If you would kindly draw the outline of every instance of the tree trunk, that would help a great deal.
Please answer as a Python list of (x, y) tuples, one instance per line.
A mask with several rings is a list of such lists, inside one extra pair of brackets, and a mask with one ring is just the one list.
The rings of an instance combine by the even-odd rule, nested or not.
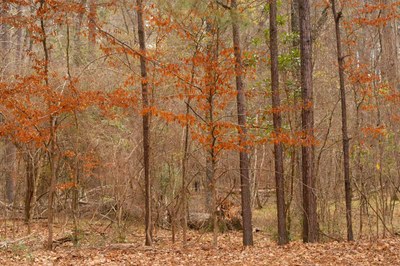
[(50, 146), (48, 154), (49, 158), (50, 170), (50, 183), (48, 201), (48, 237), (47, 248), (52, 251), (53, 248), (53, 237), (54, 211), (54, 202), (56, 187), (56, 169), (55, 160), (56, 144), (55, 125), (56, 121), (55, 117), (51, 115), (50, 118), (50, 141), (49, 146)]
[(28, 150), (27, 153), (25, 157), (25, 161), (26, 167), (25, 165), (26, 185), (25, 199), (24, 206), (24, 218), (25, 222), (28, 226), (28, 230), (29, 232), (31, 217), (31, 210), (32, 202), (35, 190), (35, 172), (34, 157), (32, 157)]
[(236, 83), (237, 93), (237, 99), (238, 123), (240, 127), (239, 136), (240, 134), (240, 141), (239, 145), (244, 149), (239, 152), (240, 166), (241, 194), (243, 225), (243, 245), (248, 246), (253, 245), (252, 222), (251, 197), (250, 188), (249, 161), (246, 144), (247, 137), (246, 118), (246, 106), (245, 93), (244, 91), (245, 87), (243, 79), (243, 69), (240, 38), (240, 29), (237, 16), (237, 5), (236, 0), (232, 0), (231, 3), (232, 30), (233, 34), (233, 41), (235, 60)]
[(343, 156), (343, 162), (345, 193), (346, 212), (347, 234), (347, 241), (354, 241), (353, 233), (352, 218), (352, 207), (351, 205), (352, 201), (350, 173), (349, 142), (347, 124), (347, 107), (345, 87), (344, 64), (344, 58), (342, 52), (342, 48), (340, 28), (340, 23), (341, 13), (336, 12), (335, 0), (331, 0), (332, 10), (334, 18), (335, 26), (336, 39), (339, 80), (340, 89), (341, 109), (342, 115), (341, 119), (342, 123), (342, 134)]
[[(187, 173), (189, 157), (189, 140), (190, 130), (189, 132), (190, 126), (189, 121), (186, 121), (184, 132), (184, 148), (182, 162), (182, 216), (183, 214), (182, 221), (183, 219), (182, 231), (183, 247), (185, 248), (187, 244), (187, 235), (188, 213), (188, 198), (187, 189), (189, 185), (187, 182)], [(191, 98), (188, 92), (186, 102), (186, 111), (185, 115), (188, 120), (190, 113), (190, 106)], [(193, 62), (191, 73), (191, 78), (190, 83), (192, 84), (194, 80), (195, 76), (195, 65)], [(194, 53), (193, 57), (194, 59), (198, 51), (198, 45), (196, 45), (196, 49)]]
[(311, 32), (310, 13), (309, 0), (299, 0), (300, 40), (301, 74), (302, 108), (302, 130), (304, 134), (302, 148), (302, 176), (303, 182), (302, 186), (303, 190), (303, 242), (318, 242), (318, 233), (319, 233), (317, 217), (316, 190), (316, 179), (314, 173), (314, 134), (313, 129), (314, 125), (313, 102), (312, 71), (312, 47)]
[[(53, 247), (53, 234), (54, 212), (54, 201), (56, 186), (56, 168), (55, 164), (56, 148), (56, 131), (55, 133), (56, 117), (50, 113), (49, 118), (49, 127), (50, 129), (48, 156), (50, 168), (50, 182), (48, 200), (48, 232), (47, 249), (51, 250)], [(37, 13), (40, 14), (41, 37), (41, 41), (44, 55), (44, 69), (43, 76), (46, 87), (49, 87), (49, 78), (48, 74), (49, 64), (49, 53), (47, 45), (47, 36), (45, 28), (45, 11), (46, 0), (41, 0), (39, 8)], [(51, 101), (48, 104), (48, 109), (51, 110)]]
[(150, 113), (146, 109), (149, 107), (148, 92), (147, 69), (146, 64), (146, 49), (145, 36), (143, 14), (143, 5), (142, 0), (137, 0), (137, 5), (138, 31), (139, 43), (141, 52), (140, 59), (141, 76), (142, 80), (141, 82), (142, 90), (142, 106), (145, 111), (143, 115), (143, 152), (144, 168), (145, 190), (145, 235), (146, 233), (145, 242), (146, 246), (152, 246), (152, 224), (151, 191), (150, 164)]
[(211, 168), (212, 174), (212, 178), (210, 186), (211, 188), (211, 196), (212, 194), (211, 201), (211, 205), (212, 211), (211, 218), (213, 230), (213, 248), (216, 249), (218, 245), (218, 235), (219, 231), (218, 222), (218, 211), (217, 192), (216, 188), (217, 180), (215, 179), (216, 161), (214, 149), (213, 147), (211, 152), (212, 154), (211, 158), (212, 160)]
[(282, 126), (282, 119), (280, 111), (279, 77), (278, 60), (278, 40), (277, 17), (277, 5), (276, 0), (273, 0), (269, 2), (270, 8), (270, 42), (271, 64), (271, 80), (272, 100), (274, 133), (278, 140), (274, 142), (275, 177), (276, 183), (277, 210), (278, 228), (278, 244), (281, 245), (288, 243), (288, 237), (286, 225), (285, 195), (284, 178), (283, 151), (283, 145), (279, 140), (279, 134), (281, 134)]
[(207, 183), (205, 194), (205, 207), (208, 212), (209, 210), (209, 214), (212, 215), (212, 208), (211, 204), (212, 200), (211, 185), (213, 177), (212, 168), (212, 161), (211, 154), (208, 152), (207, 151), (206, 158), (206, 185)]
[(208, 60), (205, 64), (205, 78), (206, 82), (204, 92), (207, 96), (207, 102), (208, 108), (205, 115), (206, 116), (205, 123), (207, 127), (207, 132), (210, 142), (206, 150), (206, 176), (207, 180), (206, 203), (210, 206), (206, 206), (210, 213), (211, 221), (211, 225), (213, 229), (213, 240), (212, 242), (213, 248), (217, 248), (218, 242), (218, 232), (219, 234), (218, 220), (217, 183), (216, 177), (217, 155), (216, 151), (217, 137), (215, 133), (215, 113), (214, 108), (216, 92), (217, 74), (215, 69), (218, 65), (219, 53), (219, 30), (220, 30), (216, 24), (216, 17), (209, 17), (207, 21), (206, 30), (210, 37), (206, 47), (206, 51)]

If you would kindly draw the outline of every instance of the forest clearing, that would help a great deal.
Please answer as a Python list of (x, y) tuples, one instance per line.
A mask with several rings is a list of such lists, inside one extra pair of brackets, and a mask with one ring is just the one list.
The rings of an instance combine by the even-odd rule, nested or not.
[(400, 2), (390, 0), (7, 0), (0, 2), (0, 261), (5, 265), (182, 265), (400, 265), (400, 207), (400, 69), (399, 65), (400, 29)]

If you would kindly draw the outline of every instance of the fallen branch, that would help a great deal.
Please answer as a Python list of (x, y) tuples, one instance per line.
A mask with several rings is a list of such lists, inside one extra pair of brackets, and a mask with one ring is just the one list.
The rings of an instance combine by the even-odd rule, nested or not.
[(0, 242), (0, 248), (6, 248), (10, 245), (16, 244), (17, 243), (21, 244), (21, 242), (23, 242), (28, 239), (32, 237), (34, 235), (33, 233), (29, 235), (24, 237), (12, 240), (4, 241)]
[(73, 237), (71, 236), (65, 236), (67, 237), (63, 237), (53, 241), (53, 244), (56, 246), (58, 246), (68, 242), (72, 242), (73, 241)]

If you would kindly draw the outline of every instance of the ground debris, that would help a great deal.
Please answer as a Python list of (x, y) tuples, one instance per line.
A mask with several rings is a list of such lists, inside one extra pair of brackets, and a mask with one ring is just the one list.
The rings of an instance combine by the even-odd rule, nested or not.
[(400, 250), (400, 238), (379, 239), (374, 241), (363, 240), (352, 242), (335, 242), (316, 244), (304, 244), (298, 241), (292, 242), (285, 246), (279, 246), (267, 238), (258, 236), (255, 247), (243, 249), (241, 245), (241, 238), (240, 233), (229, 233), (220, 236), (220, 244), (217, 249), (203, 248), (211, 243), (211, 235), (206, 234), (202, 236), (201, 240), (191, 243), (184, 249), (180, 243), (172, 244), (167, 240), (158, 242), (154, 247), (148, 248), (138, 241), (134, 243), (120, 244), (113, 244), (102, 247), (83, 247), (76, 248), (69, 246), (57, 247), (55, 251), (47, 251), (42, 248), (20, 250), (10, 247), (0, 249), (0, 262), (4, 265), (164, 265), (286, 265), (400, 265), (400, 254), (396, 251)]

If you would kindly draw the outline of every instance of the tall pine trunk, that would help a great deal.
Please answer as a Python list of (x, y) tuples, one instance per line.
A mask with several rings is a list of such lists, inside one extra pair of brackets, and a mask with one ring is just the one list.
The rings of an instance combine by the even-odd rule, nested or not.
[(301, 115), (303, 136), (302, 155), (302, 178), (303, 182), (302, 187), (303, 191), (303, 242), (317, 242), (319, 233), (317, 217), (316, 186), (316, 180), (314, 170), (314, 131), (313, 133), (314, 121), (313, 92), (312, 79), (312, 45), (311, 32), (310, 11), (309, 0), (299, 0), (299, 14), (300, 36), (301, 79), (302, 109)]
[(243, 245), (246, 246), (253, 245), (252, 222), (251, 197), (250, 189), (249, 160), (246, 145), (247, 136), (246, 119), (246, 106), (245, 93), (244, 91), (245, 87), (243, 79), (243, 69), (240, 38), (240, 29), (237, 16), (237, 4), (236, 0), (232, 0), (231, 3), (232, 29), (235, 60), (236, 83), (237, 93), (237, 101), (238, 123), (240, 127), (240, 147), (244, 148), (239, 152), (240, 166), (241, 194), (243, 225)]
[(288, 243), (288, 237), (286, 225), (285, 195), (284, 180), (283, 150), (283, 145), (279, 140), (279, 134), (281, 133), (282, 125), (282, 119), (280, 111), (279, 77), (278, 62), (278, 40), (277, 17), (277, 5), (276, 0), (271, 0), (269, 4), (270, 8), (270, 42), (271, 64), (271, 83), (272, 97), (273, 119), (273, 124), (275, 136), (278, 137), (278, 141), (275, 141), (274, 148), (275, 172), (276, 187), (277, 207), (278, 229), (278, 244), (282, 245)]

